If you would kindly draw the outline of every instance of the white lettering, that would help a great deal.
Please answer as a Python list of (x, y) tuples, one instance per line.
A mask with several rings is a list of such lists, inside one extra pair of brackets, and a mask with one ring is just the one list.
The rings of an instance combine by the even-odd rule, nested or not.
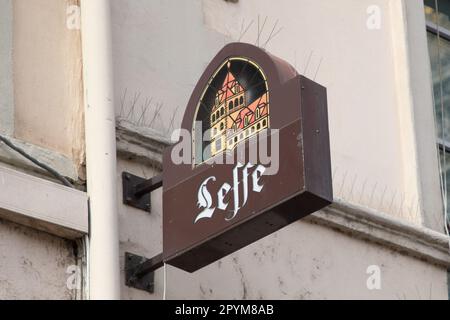
[(227, 193), (231, 190), (231, 186), (227, 183), (224, 183), (217, 193), (218, 197), (218, 207), (216, 207), (220, 210), (226, 210), (227, 206), (228, 208), (228, 203), (224, 203), (224, 199)]
[(211, 208), (212, 204), (212, 199), (211, 195), (207, 189), (207, 184), (210, 180), (215, 181), (216, 181), (216, 177), (209, 177), (202, 183), (198, 191), (198, 207), (201, 208), (205, 208), (196, 218), (194, 223), (195, 223), (199, 220), (205, 218), (211, 218), (214, 212), (215, 208)]
[(263, 187), (263, 186), (258, 184), (259, 181), (261, 177), (264, 173), (266, 169), (264, 166), (260, 165), (259, 165), (253, 173), (252, 175), (253, 181), (253, 191), (258, 193), (262, 191)]
[[(227, 221), (231, 221), (236, 217), (242, 207), (246, 205), (249, 197), (249, 179), (251, 175), (252, 192), (260, 193), (263, 189), (264, 185), (260, 183), (260, 179), (266, 173), (266, 168), (262, 165), (258, 165), (250, 175), (249, 171), (256, 166), (250, 163), (244, 166), (242, 163), (238, 163), (233, 170), (233, 177), (232, 186), (226, 182), (221, 185), (217, 192), (217, 210), (226, 211), (229, 205), (228, 201), (225, 200), (226, 195), (232, 190), (233, 202), (232, 200), (233, 206), (232, 215), (224, 219)], [(210, 181), (215, 182), (217, 177), (211, 176), (204, 180), (200, 186), (198, 192), (198, 207), (203, 209), (197, 216), (195, 219), (194, 224), (198, 222), (199, 220), (207, 218), (208, 219), (212, 218), (216, 209), (213, 205), (212, 195), (207, 186)], [(240, 200), (240, 192), (242, 191), (243, 198)], [(240, 170), (243, 173), (240, 175)]]

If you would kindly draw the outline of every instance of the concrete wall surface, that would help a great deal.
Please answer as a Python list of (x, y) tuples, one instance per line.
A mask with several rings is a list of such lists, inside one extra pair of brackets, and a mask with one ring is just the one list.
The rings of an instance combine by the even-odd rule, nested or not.
[(29, 299), (73, 299), (76, 294), (67, 283), (71, 274), (65, 273), (69, 270), (74, 270), (76, 263), (74, 251), (74, 243), (45, 233), (2, 220), (0, 220), (0, 299), (4, 300)]

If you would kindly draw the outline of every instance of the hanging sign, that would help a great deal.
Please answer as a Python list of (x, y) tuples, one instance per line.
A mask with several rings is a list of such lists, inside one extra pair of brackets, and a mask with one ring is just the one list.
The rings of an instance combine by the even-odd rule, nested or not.
[(164, 184), (163, 189), (163, 240), (164, 262), (190, 272), (197, 270), (270, 234), (303, 217), (323, 208), (332, 202), (332, 189), (326, 89), (296, 72), (294, 68), (286, 62), (255, 46), (241, 43), (232, 43), (223, 48), (207, 67), (195, 88), (185, 111), (179, 141), (165, 151), (163, 159)]

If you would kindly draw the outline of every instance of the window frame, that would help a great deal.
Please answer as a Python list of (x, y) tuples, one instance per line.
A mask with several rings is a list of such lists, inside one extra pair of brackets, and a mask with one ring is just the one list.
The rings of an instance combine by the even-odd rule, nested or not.
[[(430, 21), (426, 21), (426, 31), (449, 42), (450, 42), (450, 30), (444, 27), (438, 25)], [(440, 150), (446, 152), (450, 154), (450, 141), (446, 141), (441, 138), (437, 137), (436, 142)]]
[[(426, 32), (431, 34), (450, 43), (450, 30), (429, 20), (425, 20), (426, 28)], [(450, 155), (450, 141), (445, 140), (440, 137), (436, 137), (436, 142), (439, 152), (445, 154)], [(447, 215), (447, 221), (444, 221), (448, 229), (450, 226), (450, 216)], [(443, 171), (438, 174), (441, 176), (441, 180), (442, 178), (447, 175), (447, 172)], [(436, 112), (434, 103), (433, 99), (433, 112)], [(434, 92), (434, 86), (432, 93), (434, 98), (435, 93)], [(442, 165), (441, 161), (442, 160), (438, 159), (441, 167)], [(444, 183), (443, 179), (440, 183)], [(442, 199), (443, 203), (446, 199)], [(432, 85), (434, 85), (433, 82), (432, 80)], [(449, 209), (447, 207), (447, 212)], [(447, 193), (448, 195), (448, 190)]]
[(426, 21), (426, 30), (431, 33), (437, 36), (439, 35), (439, 36), (448, 41), (450, 41), (450, 30), (445, 28), (441, 26), (438, 27), (436, 24), (430, 21)]

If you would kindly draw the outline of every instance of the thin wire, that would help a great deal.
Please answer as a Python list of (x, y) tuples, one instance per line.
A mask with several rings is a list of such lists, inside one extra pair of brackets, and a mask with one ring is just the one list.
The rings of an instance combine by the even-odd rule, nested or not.
[[(252, 20), (247, 27), (243, 33), (241, 33), (240, 38), (239, 36), (238, 42), (241, 42), (242, 39), (245, 35), (254, 22), (254, 20)], [(243, 21), (243, 25), (245, 20), (245, 18)]]
[(73, 185), (64, 177), (55, 170), (47, 165), (41, 162), (27, 153), (23, 150), (12, 143), (11, 141), (4, 137), (0, 135), (0, 141), (2, 142), (13, 150), (20, 154), (32, 162), (36, 165), (42, 168), (48, 172), (52, 175), (57, 179), (61, 181), (65, 186), (73, 188)]
[[(439, 1), (435, 0), (435, 15), (437, 30), (437, 44), (438, 64), (438, 68), (440, 88), (439, 87), (440, 95), (441, 120), (442, 139), (444, 143), (446, 140), (445, 113), (445, 109), (443, 99), (443, 79), (442, 72), (441, 53), (440, 48), (441, 44), (440, 39), (439, 11), (438, 2)], [(444, 213), (445, 220), (444, 225), (447, 235), (449, 234), (448, 225), (448, 209), (447, 202), (448, 198), (447, 181), (447, 174), (446, 155), (446, 151), (444, 148), (443, 153), (443, 166), (441, 166), (441, 173), (443, 181), (443, 191)]]
[[(442, 166), (441, 163), (439, 156), (439, 148), (438, 150), (438, 156), (439, 160), (438, 163), (440, 175), (441, 194), (443, 199), (444, 213), (444, 220), (445, 218), (444, 225), (444, 229), (447, 235), (449, 235), (449, 232), (447, 224), (447, 217), (448, 219), (447, 210), (447, 206), (444, 194), (445, 194), (445, 191), (443, 185), (444, 185), (443, 176), (442, 172), (443, 172)], [(449, 239), (449, 249), (450, 247), (450, 237)], [(445, 151), (446, 150), (442, 151), (445, 152)]]
[(163, 276), (163, 300), (166, 300), (167, 283), (167, 272), (166, 263), (164, 263), (163, 270), (164, 275)]

